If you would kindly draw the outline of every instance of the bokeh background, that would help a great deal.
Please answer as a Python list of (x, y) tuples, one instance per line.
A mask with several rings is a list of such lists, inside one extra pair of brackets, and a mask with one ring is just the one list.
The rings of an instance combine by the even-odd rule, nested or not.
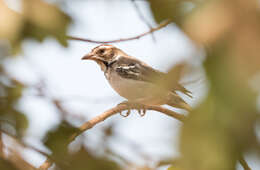
[[(0, 98), (1, 152), (2, 169), (36, 169), (44, 163), (47, 154), (55, 162), (51, 169), (90, 169), (132, 169), (209, 170), (220, 170), (245, 169), (239, 163), (242, 155), (252, 169), (260, 169), (259, 154), (259, 112), (258, 106), (260, 53), (259, 41), (260, 29), (259, 1), (219, 0), (91, 0), (0, 0), (0, 55), (1, 59), (0, 70)], [(180, 63), (187, 64), (180, 80), (193, 94), (193, 98), (181, 96), (195, 109), (190, 113), (167, 107), (189, 117), (182, 123), (158, 112), (148, 111), (144, 117), (140, 117), (135, 110), (126, 118), (116, 115), (101, 123), (79, 136), (75, 141), (68, 145), (67, 138), (83, 123), (124, 101), (109, 85), (99, 67), (93, 62), (82, 61), (81, 57), (99, 44), (68, 39), (67, 35), (99, 41), (111, 40), (132, 37), (148, 31), (167, 19), (174, 21), (165, 27), (139, 39), (113, 44), (127, 53), (144, 61), (156, 69), (166, 72)]]

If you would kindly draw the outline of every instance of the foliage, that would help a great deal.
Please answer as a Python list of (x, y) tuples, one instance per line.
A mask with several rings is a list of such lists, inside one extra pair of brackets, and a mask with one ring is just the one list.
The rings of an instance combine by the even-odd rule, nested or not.
[(204, 46), (207, 56), (204, 62), (204, 66), (209, 83), (210, 89), (205, 100), (190, 113), (181, 130), (180, 147), (182, 157), (180, 161), (181, 169), (190, 170), (216, 170), (220, 169), (227, 170), (231, 170), (236, 168), (236, 164), (243, 154), (251, 150), (258, 150), (259, 146), (255, 132), (255, 127), (259, 119), (259, 114), (256, 108), (257, 104), (257, 92), (250, 86), (250, 82), (259, 72), (260, 61), (259, 56), (260, 50), (259, 45), (260, 25), (258, 3), (252, 0), (248, 1), (225, 1), (221, 0), (203, 1), (190, 1), (190, 3), (196, 3), (191, 11), (184, 17), (180, 18), (183, 14), (180, 10), (180, 6), (188, 1), (163, 1), (151, 0), (151, 6), (156, 20), (160, 21), (169, 17), (180, 24), (181, 28), (197, 45)]
[[(259, 112), (256, 108), (259, 89), (259, 81), (260, 60), (259, 56), (260, 52), (260, 29), (259, 0), (209, 0), (150, 0), (149, 3), (154, 19), (159, 23), (167, 19), (171, 20), (193, 41), (194, 45), (204, 50), (206, 55), (203, 65), (209, 85), (209, 90), (204, 100), (190, 112), (181, 129), (180, 136), (180, 157), (177, 164), (171, 165), (167, 170), (235, 170), (238, 161), (247, 153), (251, 151), (259, 153), (259, 143), (257, 139), (255, 127), (259, 125)], [(54, 38), (60, 45), (67, 46), (67, 32), (72, 19), (58, 6), (42, 0), (21, 0), (22, 8), (16, 11), (8, 7), (4, 0), (0, 0), (0, 111), (0, 122), (1, 134), (5, 133), (18, 139), (20, 145), (27, 146), (21, 142), (28, 125), (28, 120), (24, 113), (20, 110), (19, 105), (23, 96), (23, 92), (28, 86), (7, 73), (5, 69), (5, 63), (9, 56), (22, 53), (22, 43), (28, 39), (41, 42), (48, 37)], [(45, 145), (52, 153), (48, 156), (55, 164), (54, 169), (67, 170), (71, 169), (80, 170), (86, 169), (93, 170), (103, 169), (114, 170), (122, 168), (117, 161), (111, 160), (110, 154), (99, 155), (87, 149), (84, 145), (80, 144), (80, 148), (76, 151), (69, 151), (69, 147), (71, 136), (76, 133), (80, 133), (78, 129), (74, 127), (68, 119), (63, 118), (61, 123), (55, 128), (48, 132), (43, 141)], [(13, 154), (15, 159), (9, 159), (1, 154), (3, 150), (0, 137), (0, 169), (8, 169), (13, 170), (22, 169), (26, 162), (17, 153)], [(181, 78), (179, 74), (184, 65), (179, 65), (170, 70), (166, 82), (162, 82), (162, 85), (174, 83)], [(58, 101), (53, 103), (62, 114), (68, 114)], [(104, 136), (112, 136), (111, 128), (103, 131)], [(17, 150), (11, 147), (10, 151)]]

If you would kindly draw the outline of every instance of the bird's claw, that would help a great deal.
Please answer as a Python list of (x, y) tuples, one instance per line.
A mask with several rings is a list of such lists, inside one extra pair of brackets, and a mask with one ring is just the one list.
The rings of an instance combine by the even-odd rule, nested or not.
[(121, 116), (126, 117), (128, 117), (129, 116), (131, 112), (129, 108), (124, 116), (124, 114), (122, 114), (122, 111), (119, 112)]
[(130, 112), (131, 113), (130, 109), (133, 107), (138, 108), (135, 110), (137, 110), (139, 115), (142, 117), (146, 114), (146, 112), (145, 105), (137, 103), (127, 102), (129, 101), (125, 101), (119, 104), (118, 105), (118, 106), (123, 105), (127, 106), (128, 108), (127, 112), (124, 116), (124, 114), (121, 113), (123, 112), (119, 112), (121, 116), (125, 117), (129, 116)]
[(145, 116), (146, 112), (146, 110), (144, 106), (145, 105), (138, 105), (141, 107), (137, 109), (138, 113), (141, 117)]
[(138, 112), (141, 117), (145, 116), (146, 112), (146, 109), (144, 107), (142, 110), (138, 111)]

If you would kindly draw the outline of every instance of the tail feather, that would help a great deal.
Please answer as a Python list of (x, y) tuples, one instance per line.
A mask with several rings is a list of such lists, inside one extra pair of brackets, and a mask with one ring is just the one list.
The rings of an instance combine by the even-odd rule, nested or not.
[(177, 88), (174, 90), (177, 90), (190, 97), (191, 99), (192, 97), (192, 92), (188, 90), (183, 86), (180, 84), (178, 84)]
[(167, 105), (177, 108), (183, 109), (189, 111), (190, 111), (192, 110), (191, 106), (184, 101), (179, 95), (173, 93), (167, 103)]

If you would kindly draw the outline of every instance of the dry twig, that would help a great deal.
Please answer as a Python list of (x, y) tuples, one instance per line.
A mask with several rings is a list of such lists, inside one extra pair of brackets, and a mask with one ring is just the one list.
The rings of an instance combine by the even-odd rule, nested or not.
[(67, 36), (68, 39), (73, 40), (82, 41), (91, 43), (102, 44), (113, 43), (117, 43), (127, 41), (139, 39), (142, 37), (152, 33), (161, 29), (162, 28), (163, 28), (170, 24), (172, 22), (169, 20), (166, 21), (161, 23), (158, 27), (154, 28), (152, 28), (148, 31), (146, 32), (133, 37), (127, 38), (122, 38), (113, 40), (103, 41), (99, 41), (90, 39), (86, 39), (72, 36)]
[(251, 170), (251, 169), (245, 159), (241, 156), (239, 160), (240, 163), (244, 170)]
[[(149, 29), (152, 29), (152, 26), (151, 25), (146, 19), (143, 15), (138, 5), (135, 0), (131, 0), (132, 4), (136, 11), (140, 19), (146, 24)], [(151, 35), (153, 40), (156, 41), (154, 34), (152, 33)]]

